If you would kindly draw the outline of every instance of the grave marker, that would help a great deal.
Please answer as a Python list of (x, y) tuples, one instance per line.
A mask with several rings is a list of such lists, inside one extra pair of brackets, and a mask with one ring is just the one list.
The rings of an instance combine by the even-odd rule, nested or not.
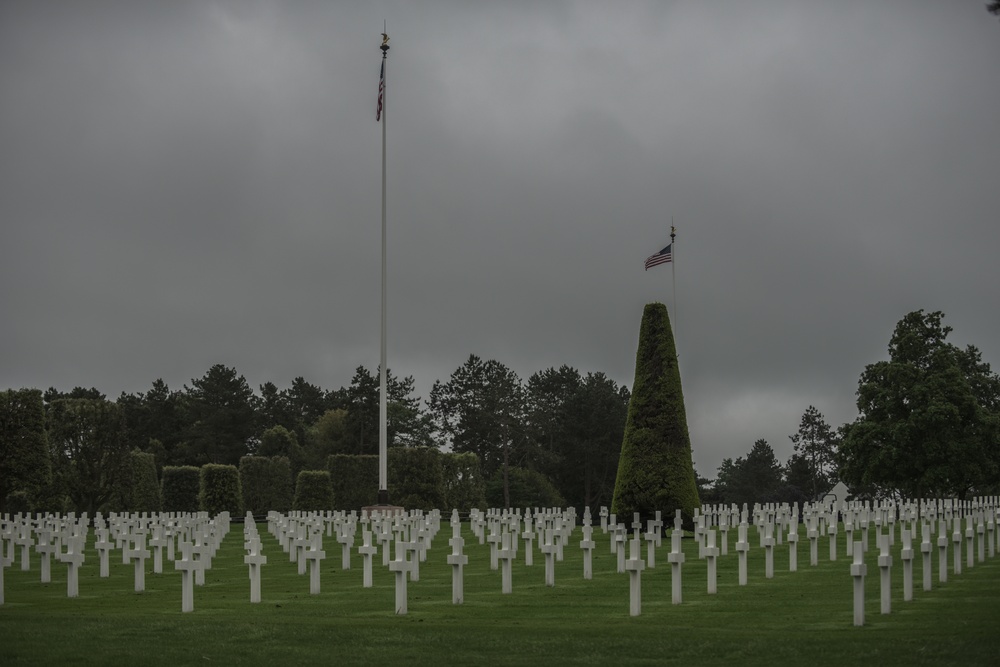
[(851, 567), (851, 574), (854, 579), (853, 595), (854, 609), (854, 626), (863, 626), (865, 617), (864, 594), (864, 581), (867, 571), (867, 567), (864, 562), (864, 552), (863, 543), (859, 541), (854, 543), (854, 561)]
[(630, 583), (630, 616), (639, 616), (641, 612), (641, 573), (645, 567), (645, 563), (640, 556), (641, 549), (640, 544), (639, 529), (636, 529), (634, 538), (630, 543), (630, 556), (625, 565), (626, 569), (629, 573)]
[(199, 569), (199, 565), (192, 557), (192, 543), (183, 540), (180, 545), (180, 550), (182, 555), (181, 559), (174, 561), (174, 566), (176, 570), (180, 570), (182, 574), (182, 613), (193, 612), (193, 582), (192, 571)]
[(912, 548), (912, 542), (910, 530), (907, 528), (903, 528), (901, 533), (902, 547), (900, 556), (903, 563), (903, 579), (904, 601), (911, 601), (913, 597), (913, 564), (914, 552)]

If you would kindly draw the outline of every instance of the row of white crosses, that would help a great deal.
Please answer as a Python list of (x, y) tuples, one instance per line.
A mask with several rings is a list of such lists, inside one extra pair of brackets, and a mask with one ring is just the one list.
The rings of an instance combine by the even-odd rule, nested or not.
[[(100, 578), (110, 577), (110, 554), (116, 548), (121, 551), (123, 564), (133, 564), (135, 592), (145, 591), (146, 562), (152, 555), (154, 573), (161, 574), (165, 546), (169, 560), (174, 557), (174, 538), (194, 538), (194, 546), (190, 547), (195, 557), (188, 560), (195, 563), (197, 584), (204, 584), (204, 569), (210, 567), (210, 560), (228, 528), (228, 515), (224, 513), (211, 520), (206, 514), (188, 515), (169, 513), (133, 515), (112, 513), (107, 518), (98, 513), (93, 521), (95, 536), (94, 546), (99, 556)], [(84, 548), (89, 535), (91, 522), (86, 514), (78, 518), (73, 513), (64, 517), (47, 514), (39, 517), (4, 517), (0, 524), (0, 534), (6, 544), (0, 546), (1, 555), (5, 546), (20, 547), (22, 570), (30, 570), (30, 549), (33, 545), (39, 556), (41, 583), (50, 583), (52, 558), (67, 565), (67, 597), (79, 597), (79, 572), (85, 561)], [(181, 602), (188, 612), (193, 608), (193, 594), (187, 594)], [(0, 602), (3, 599), (2, 570), (0, 572)], [(0, 555), (0, 563), (8, 564), (6, 558)]]
[[(900, 523), (904, 573), (904, 600), (912, 597), (912, 540), (918, 525), (922, 527), (925, 589), (930, 588), (930, 528), (938, 519), (941, 581), (947, 578), (946, 548), (955, 543), (955, 572), (961, 569), (960, 548), (965, 540), (968, 568), (973, 564), (974, 539), (978, 534), (980, 562), (988, 546), (991, 557), (995, 552), (997, 502), (986, 503), (941, 501), (905, 504), (821, 503), (803, 505), (803, 525), (811, 542), (810, 563), (817, 565), (819, 535), (830, 536), (830, 560), (836, 560), (836, 528), (842, 516), (851, 549), (861, 548), (862, 558), (870, 526), (875, 526), (880, 568), (884, 574), (892, 564), (887, 550), (894, 542), (894, 526)], [(319, 563), (324, 557), (321, 534), (334, 535), (342, 547), (342, 566), (348, 571), (356, 533), (361, 528), (363, 544), (358, 549), (364, 561), (364, 586), (371, 587), (371, 568), (381, 546), (384, 566), (396, 573), (396, 612), (406, 614), (406, 581), (419, 581), (419, 563), (425, 560), (440, 523), (439, 513), (359, 517), (353, 512), (269, 514), (268, 527), (303, 575), (309, 569), (310, 593), (319, 594)], [(156, 572), (165, 547), (168, 559), (173, 559), (174, 539), (180, 540), (181, 557), (174, 564), (182, 573), (182, 610), (193, 610), (193, 584), (204, 584), (204, 573), (224, 532), (206, 517), (163, 520), (158, 517), (112, 517), (106, 525), (100, 517), (95, 523), (103, 574), (113, 543), (122, 551), (123, 561), (135, 563), (136, 591), (142, 590), (145, 560), (151, 557), (144, 538), (149, 533)], [(469, 525), (481, 544), (490, 543), (491, 566), (501, 571), (501, 593), (512, 593), (512, 565), (523, 539), (525, 565), (532, 565), (535, 540), (545, 559), (545, 583), (554, 587), (555, 567), (576, 526), (575, 512), (538, 509), (534, 511), (472, 511)], [(716, 559), (727, 554), (729, 527), (738, 525), (739, 584), (747, 585), (748, 525), (755, 524), (765, 555), (765, 577), (773, 577), (773, 553), (787, 530), (790, 572), (797, 570), (798, 506), (755, 505), (752, 516), (748, 508), (708, 506), (693, 515), (699, 558), (707, 560), (708, 593), (716, 593)], [(637, 615), (641, 612), (641, 572), (647, 567), (653, 567), (662, 524), (659, 513), (646, 523), (645, 535), (638, 516), (633, 516), (631, 538), (627, 527), (601, 507), (601, 530), (611, 534), (610, 547), (618, 559), (618, 571), (630, 573), (630, 613)], [(76, 573), (82, 561), (82, 541), (49, 525), (38, 527), (38, 553), (60, 554), (73, 573), (67, 587), (75, 589)], [(468, 563), (458, 513), (452, 512), (452, 552), (446, 557), (453, 570), (453, 604), (463, 604), (463, 569)], [(260, 566), (266, 562), (251, 518), (245, 528), (246, 564), (250, 565), (251, 603), (260, 600)], [(675, 604), (681, 604), (682, 536), (678, 511), (671, 536), (672, 599)], [(4, 543), (0, 558), (8, 567), (18, 546), (24, 563), (25, 529), (7, 520), (0, 525)], [(584, 579), (592, 578), (593, 529), (589, 508), (583, 518)], [(864, 577), (863, 560), (852, 565), (854, 575)], [(641, 538), (647, 542), (647, 562), (641, 559)], [(716, 526), (721, 537), (721, 549), (716, 542)], [(390, 560), (391, 545), (395, 544), (395, 558)]]
[[(997, 521), (1000, 516), (1000, 507), (995, 498), (979, 498), (971, 501), (937, 500), (903, 503), (897, 508), (901, 526), (901, 542), (900, 557), (903, 563), (903, 600), (913, 600), (913, 562), (915, 555), (913, 540), (920, 525), (923, 589), (932, 590), (932, 537), (935, 521), (938, 529), (937, 539), (939, 583), (946, 583), (948, 579), (948, 546), (952, 544), (953, 572), (958, 576), (962, 571), (962, 550), (965, 543), (965, 567), (970, 568), (986, 559), (987, 550), (991, 558), (996, 554)], [(893, 561), (890, 553), (894, 532), (891, 527), (894, 522), (897, 507), (890, 507), (887, 514), (885, 508), (878, 509), (884, 524), (891, 525), (887, 533), (877, 532), (878, 562), (880, 572), (881, 614), (891, 614), (890, 574)], [(853, 543), (854, 557), (851, 572), (854, 578), (854, 623), (859, 626), (864, 625), (864, 579), (867, 574), (863, 559), (864, 542)]]

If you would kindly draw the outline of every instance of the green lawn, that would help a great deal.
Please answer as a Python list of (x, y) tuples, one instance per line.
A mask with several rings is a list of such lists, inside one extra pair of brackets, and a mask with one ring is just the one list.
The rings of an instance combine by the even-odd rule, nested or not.
[(180, 574), (166, 562), (164, 574), (154, 576), (150, 560), (144, 593), (134, 593), (132, 565), (122, 565), (120, 552), (112, 552), (111, 578), (101, 580), (91, 534), (77, 599), (66, 599), (66, 566), (54, 563), (52, 584), (40, 584), (38, 557), (33, 553), (32, 572), (21, 572), (19, 561), (5, 571), (6, 603), (0, 607), (0, 664), (288, 664), (292, 663), (419, 664), (684, 664), (771, 665), (941, 664), (991, 665), (1000, 663), (1000, 558), (989, 559), (938, 584), (935, 548), (933, 591), (923, 592), (919, 550), (914, 569), (914, 601), (904, 603), (898, 541), (893, 550), (893, 614), (881, 615), (874, 538), (868, 557), (866, 627), (853, 627), (852, 580), (841, 531), (838, 561), (829, 562), (826, 537), (821, 541), (819, 566), (810, 568), (808, 539), (799, 544), (799, 572), (788, 573), (788, 545), (775, 548), (775, 578), (764, 579), (764, 555), (753, 527), (747, 587), (737, 586), (736, 531), (731, 531), (729, 555), (719, 561), (718, 595), (706, 595), (706, 561), (699, 561), (694, 540), (685, 539), (683, 605), (672, 605), (668, 539), (657, 553), (657, 568), (644, 571), (642, 616), (629, 617), (628, 575), (616, 573), (616, 558), (609, 553), (608, 537), (595, 529), (594, 580), (583, 580), (579, 528), (556, 569), (555, 588), (544, 586), (544, 559), (536, 550), (534, 567), (524, 567), (522, 552), (513, 571), (513, 595), (502, 595), (500, 573), (489, 569), (489, 546), (480, 546), (464, 525), (469, 563), (466, 569), (464, 606), (451, 605), (451, 568), (446, 563), (450, 528), (445, 522), (420, 570), (420, 581), (409, 583), (409, 615), (395, 616), (393, 575), (378, 564), (372, 589), (362, 588), (361, 556), (353, 554), (353, 570), (341, 571), (340, 544), (326, 538), (321, 595), (309, 596), (309, 577), (300, 575), (262, 523), (259, 527), (269, 561), (263, 568), (261, 604), (250, 604), (247, 568), (243, 563), (242, 524), (234, 524), (206, 577), (206, 586), (195, 588), (195, 611), (181, 614)]

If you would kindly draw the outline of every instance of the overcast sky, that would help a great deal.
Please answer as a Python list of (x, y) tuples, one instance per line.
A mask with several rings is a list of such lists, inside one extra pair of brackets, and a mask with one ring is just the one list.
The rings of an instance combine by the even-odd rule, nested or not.
[[(695, 465), (712, 479), (723, 457), (744, 455), (758, 437), (767, 439), (784, 462), (803, 411), (812, 403), (836, 426), (854, 419), (857, 380), (865, 365), (884, 358), (894, 324), (912, 309), (943, 310), (955, 344), (976, 344), (995, 369), (1000, 366), (997, 249), (1000, 202), (1000, 23), (979, 1), (479, 2), (436, 0), (385, 2), (133, 2), (3, 0), (0, 17), (0, 388), (95, 386), (109, 396), (146, 391), (157, 377), (179, 390), (218, 362), (237, 369), (257, 391), (266, 380), (286, 388), (297, 375), (330, 390), (347, 385), (359, 364), (374, 370), (379, 362), (382, 133), (375, 114), (383, 19), (391, 36), (386, 107), (388, 170), (388, 365), (398, 376), (413, 375), (422, 398), (473, 354), (505, 363), (522, 377), (563, 363), (631, 386), (642, 309), (651, 300), (668, 304), (676, 333)], [(676, 263), (643, 271), (643, 260), (668, 243), (671, 218), (677, 228)]]

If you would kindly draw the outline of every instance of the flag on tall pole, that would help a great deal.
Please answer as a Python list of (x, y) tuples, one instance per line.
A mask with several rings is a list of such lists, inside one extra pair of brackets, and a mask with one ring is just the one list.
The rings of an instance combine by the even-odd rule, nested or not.
[(383, 98), (385, 83), (385, 58), (384, 56), (381, 65), (380, 78), (378, 91), (378, 95), (376, 111), (376, 122), (380, 121), (383, 107)]
[(661, 264), (672, 262), (672, 248), (673, 242), (660, 251), (652, 255), (645, 260), (645, 270)]
[(385, 71), (389, 37), (384, 28), (381, 47), (382, 59), (376, 115), (376, 120), (381, 122), (382, 128), (382, 258), (381, 313), (380, 373), (379, 436), (379, 476), (378, 505), (389, 505), (389, 496), (387, 482), (387, 371), (387, 327), (386, 323), (387, 299), (386, 205), (386, 135), (385, 100), (386, 96)]

